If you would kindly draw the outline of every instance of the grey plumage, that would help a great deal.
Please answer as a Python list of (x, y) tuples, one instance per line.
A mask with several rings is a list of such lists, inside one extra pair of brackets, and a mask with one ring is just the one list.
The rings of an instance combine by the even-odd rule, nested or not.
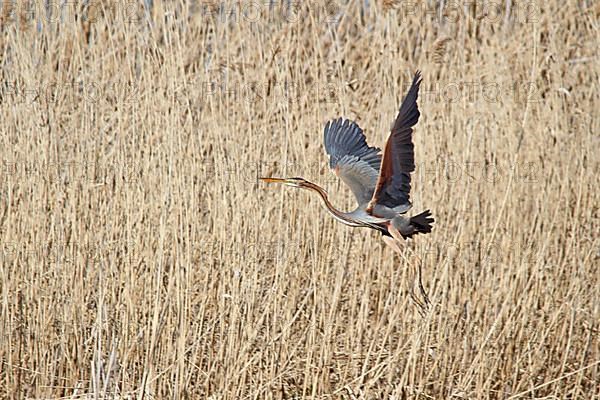
[(325, 149), (329, 156), (329, 166), (350, 188), (355, 196), (359, 206), (366, 204), (371, 200), (378, 177), (382, 157), (379, 148), (368, 146), (363, 130), (354, 122), (340, 118), (327, 123), (324, 130), (324, 139)]

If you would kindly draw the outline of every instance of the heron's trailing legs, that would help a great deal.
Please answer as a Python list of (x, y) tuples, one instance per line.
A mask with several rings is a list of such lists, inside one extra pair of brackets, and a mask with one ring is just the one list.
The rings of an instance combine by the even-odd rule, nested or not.
[(411, 299), (416, 305), (421, 316), (424, 317), (428, 311), (431, 303), (422, 283), (421, 259), (418, 259), (416, 265), (407, 260), (400, 248), (399, 243), (406, 241), (400, 240), (401, 236), (399, 232), (391, 225), (388, 229), (393, 238), (385, 236), (383, 238), (384, 242), (395, 252), (405, 259), (414, 269), (416, 276), (413, 280), (416, 284), (420, 293), (421, 299), (415, 294), (414, 287), (414, 283), (411, 287), (410, 292)]
[(401, 253), (401, 251), (398, 245), (398, 240), (388, 236), (383, 236), (382, 238), (385, 244), (387, 244), (394, 252)]
[(417, 276), (414, 280), (418, 286), (419, 291), (422, 299), (422, 301), (415, 295), (414, 290), (414, 285), (411, 289), (411, 297), (413, 301), (417, 306), (422, 317), (424, 317), (429, 310), (431, 303), (427, 294), (424, 289), (422, 282), (422, 278), (421, 263), (419, 262), (417, 266), (414, 267)]
[(390, 223), (387, 228), (388, 228), (388, 231), (392, 236), (398, 243), (402, 243), (404, 241), (402, 235), (394, 225), (395, 224)]

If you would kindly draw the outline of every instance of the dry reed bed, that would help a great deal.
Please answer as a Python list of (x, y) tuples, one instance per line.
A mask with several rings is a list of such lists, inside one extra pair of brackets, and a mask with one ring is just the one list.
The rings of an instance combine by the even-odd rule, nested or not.
[[(359, 2), (340, 3), (341, 19), (314, 3), (303, 3), (295, 14), (281, 15), (256, 2), (251, 15), (237, 13), (227, 21), (204, 1), (188, 9), (179, 2), (157, 3), (146, 15), (138, 3), (97, 2), (94, 17), (85, 19), (85, 9), (73, 8), (74, 19), (44, 19), (41, 6), (32, 11), (40, 27), (21, 12), (4, 8), (0, 38), (3, 77), (1, 130), (2, 164), (0, 213), (2, 254), (0, 274), (0, 390), (4, 398), (118, 398), (314, 398), (597, 398), (600, 377), (598, 241), (599, 124), (594, 111), (600, 108), (597, 65), (598, 9), (587, 2), (513, 3), (512, 15), (496, 18), (482, 6), (436, 10), (435, 5), (409, 8), (399, 1), (361, 8)], [(381, 147), (407, 85), (415, 69), (422, 69), (421, 117), (415, 135), (418, 169), (414, 177), (414, 210), (432, 208), (437, 222), (433, 233), (406, 244), (405, 259), (391, 253), (375, 233), (341, 226), (326, 216), (316, 199), (306, 193), (258, 184), (257, 175), (303, 176), (326, 187), (338, 207), (353, 207), (349, 191), (328, 172), (322, 148), (322, 127), (327, 120), (341, 115), (358, 120), (371, 142)], [(410, 302), (410, 263), (422, 262), (424, 283), (435, 306), (424, 319)]]

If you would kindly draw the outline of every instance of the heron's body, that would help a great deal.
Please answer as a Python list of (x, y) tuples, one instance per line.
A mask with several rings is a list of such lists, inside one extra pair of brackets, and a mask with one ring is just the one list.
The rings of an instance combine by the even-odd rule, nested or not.
[(365, 207), (360, 207), (350, 212), (342, 212), (343, 216), (341, 218), (334, 216), (338, 221), (352, 227), (366, 227), (380, 231), (383, 235), (392, 236), (390, 233), (390, 224), (405, 237), (409, 237), (414, 233), (414, 229), (411, 228), (410, 219), (403, 216), (403, 212), (398, 212), (391, 210), (386, 210), (386, 217), (381, 214), (375, 214), (383, 216), (376, 216), (367, 212)]
[(410, 201), (410, 173), (414, 171), (414, 147), (412, 141), (412, 128), (417, 122), (420, 114), (416, 103), (420, 82), (420, 73), (416, 72), (411, 87), (402, 103), (383, 152), (378, 148), (368, 146), (362, 130), (355, 122), (339, 119), (328, 122), (325, 127), (324, 134), (325, 149), (329, 157), (330, 169), (348, 185), (356, 198), (358, 205), (354, 211), (344, 212), (337, 209), (331, 204), (324, 190), (317, 185), (300, 178), (261, 178), (268, 182), (275, 182), (310, 190), (318, 194), (328, 212), (338, 221), (353, 227), (366, 227), (377, 230), (385, 236), (408, 238), (418, 233), (429, 233), (432, 229), (431, 225), (434, 221), (429, 210), (409, 218), (402, 216), (413, 207)]
[(361, 206), (350, 212), (340, 212), (340, 215), (333, 215), (336, 220), (352, 227), (364, 227), (378, 230), (384, 234), (390, 236), (388, 229), (389, 223), (394, 223), (396, 227), (404, 226), (406, 223), (406, 219), (401, 215), (390, 210), (387, 211), (385, 215), (378, 216), (368, 213), (365, 206)]

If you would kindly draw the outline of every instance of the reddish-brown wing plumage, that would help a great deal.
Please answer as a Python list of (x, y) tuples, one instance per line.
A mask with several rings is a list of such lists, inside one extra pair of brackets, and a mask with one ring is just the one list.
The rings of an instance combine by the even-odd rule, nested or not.
[(393, 172), (392, 162), (389, 161), (393, 157), (392, 155), (391, 146), (391, 141), (388, 137), (384, 150), (380, 172), (372, 199), (367, 209), (367, 212), (371, 212), (372, 208), (377, 202), (381, 190), (391, 180), (394, 170)]
[(377, 203), (390, 208), (409, 203), (410, 191), (410, 173), (414, 171), (414, 147), (412, 141), (412, 128), (418, 121), (420, 115), (416, 101), (418, 96), (421, 74), (417, 71), (410, 88), (402, 103), (390, 135), (386, 143), (379, 175), (374, 193), (366, 212), (372, 213), (373, 208)]

